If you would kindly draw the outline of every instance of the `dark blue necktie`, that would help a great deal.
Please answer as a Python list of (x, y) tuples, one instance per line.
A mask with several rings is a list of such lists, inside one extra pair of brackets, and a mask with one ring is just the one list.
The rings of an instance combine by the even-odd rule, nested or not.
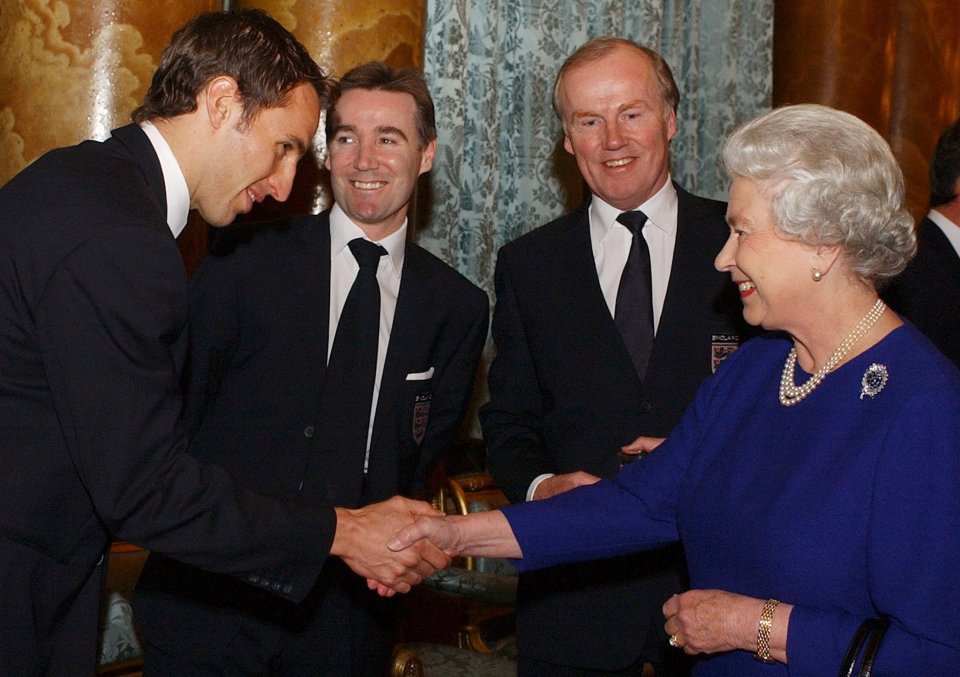
[(359, 266), (359, 271), (346, 299), (338, 324), (325, 375), (319, 424), (320, 477), (315, 479), (325, 486), (325, 498), (340, 506), (353, 507), (362, 501), (364, 468), (379, 341), (380, 307), (380, 290), (376, 275), (380, 257), (387, 253), (384, 248), (360, 237), (347, 243)]
[(633, 236), (626, 264), (622, 273), (616, 299), (615, 312), (615, 320), (640, 380), (644, 381), (654, 340), (654, 328), (652, 298), (651, 267), (649, 249), (641, 231), (648, 218), (640, 210), (621, 213), (616, 220), (628, 228)]

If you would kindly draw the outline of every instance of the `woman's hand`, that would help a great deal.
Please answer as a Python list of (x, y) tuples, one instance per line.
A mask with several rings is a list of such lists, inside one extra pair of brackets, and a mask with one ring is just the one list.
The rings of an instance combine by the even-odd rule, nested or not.
[[(671, 597), (663, 606), (663, 612), (666, 618), (665, 631), (686, 654), (713, 653), (735, 650), (744, 650), (754, 653), (757, 649), (757, 635), (759, 623), (765, 600), (745, 596), (718, 590), (693, 590)], [(772, 659), (786, 663), (786, 641), (791, 605), (781, 603), (775, 611), (770, 636), (770, 652)]]
[(448, 516), (422, 516), (416, 519), (414, 523), (396, 532), (387, 546), (391, 551), (400, 552), (421, 541), (428, 541), (444, 552), (449, 556), (459, 555), (460, 537), (456, 518)]
[(450, 557), (461, 555), (516, 558), (522, 557), (522, 552), (509, 524), (501, 511), (493, 510), (461, 516), (436, 517), (432, 516), (420, 516), (411, 524), (399, 530), (386, 545), (392, 552), (401, 552), (423, 541), (427, 541)]

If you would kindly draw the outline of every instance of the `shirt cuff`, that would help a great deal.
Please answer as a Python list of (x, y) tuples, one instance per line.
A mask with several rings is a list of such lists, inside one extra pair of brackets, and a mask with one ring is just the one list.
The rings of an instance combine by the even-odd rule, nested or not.
[(526, 493), (526, 500), (531, 501), (539, 485), (545, 480), (554, 476), (554, 473), (546, 473), (538, 476), (532, 481)]

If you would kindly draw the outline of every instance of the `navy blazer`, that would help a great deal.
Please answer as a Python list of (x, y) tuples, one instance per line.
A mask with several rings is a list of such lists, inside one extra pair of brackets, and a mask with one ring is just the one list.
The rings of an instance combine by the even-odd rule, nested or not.
[[(218, 250), (202, 262), (193, 279), (191, 297), (191, 341), (187, 412), (191, 433), (190, 453), (226, 468), (260, 491), (340, 506), (357, 504), (358, 496), (347, 495), (327, 477), (317, 477), (323, 465), (311, 462), (326, 369), (329, 325), (330, 255), (329, 212), (272, 224), (246, 243), (218, 245)], [(487, 335), (489, 309), (486, 294), (449, 266), (415, 244), (407, 243), (397, 304), (384, 366), (370, 447), (368, 502), (410, 493), (423, 484), (431, 467), (449, 447), (470, 395), (479, 355)], [(408, 379), (433, 369), (432, 378)]]
[(960, 368), (960, 257), (939, 226), (926, 217), (917, 227), (917, 255), (902, 274), (893, 280), (883, 294), (885, 301), (894, 309), (912, 322), (955, 364)]
[[(606, 478), (618, 472), (618, 449), (641, 435), (665, 437), (679, 420), (701, 380), (710, 375), (718, 360), (743, 337), (742, 308), (728, 274), (716, 272), (713, 261), (727, 238), (724, 203), (698, 198), (678, 188), (678, 229), (670, 278), (646, 378), (641, 384), (602, 294), (590, 243), (588, 205), (521, 237), (500, 249), (496, 273), (497, 303), (492, 327), (497, 353), (489, 374), (491, 399), (480, 412), (489, 464), (497, 482), (513, 502), (523, 501), (530, 483), (540, 474), (584, 471)], [(662, 623), (661, 602), (681, 585), (681, 563), (676, 553), (654, 553), (621, 560), (570, 566), (557, 571), (533, 572), (521, 578), (520, 649), (542, 661), (607, 669), (620, 668), (637, 661), (650, 623)]]
[[(399, 293), (384, 365), (370, 446), (368, 487), (364, 498), (358, 493), (364, 460), (362, 454), (322, 453), (316, 447), (319, 427), (340, 422), (319, 420), (328, 351), (331, 252), (328, 212), (231, 229), (199, 266), (192, 279), (186, 419), (190, 428), (190, 454), (226, 469), (254, 489), (314, 505), (351, 507), (417, 491), (452, 442), (465, 410), (488, 329), (489, 305), (486, 294), (445, 263), (415, 244), (406, 243)], [(185, 656), (209, 656), (208, 648), (250, 624), (245, 615), (281, 625), (313, 623), (318, 613), (337, 615), (342, 632), (360, 634), (364, 614), (387, 616), (387, 610), (368, 603), (347, 611), (328, 600), (330, 587), (368, 592), (361, 578), (327, 567), (308, 603), (300, 606), (273, 605), (217, 577), (187, 569), (151, 555), (140, 581), (134, 608), (152, 643)], [(343, 637), (343, 651), (349, 654), (350, 643)]]
[[(239, 487), (225, 471), (199, 464), (185, 452), (186, 434), (179, 422), (182, 406), (178, 371), (183, 362), (188, 292), (185, 268), (166, 220), (165, 190), (159, 160), (142, 130), (134, 125), (115, 130), (107, 142), (89, 142), (45, 154), (0, 189), (0, 552), (1, 608), (20, 611), (0, 614), (0, 632), (8, 651), (0, 650), (0, 673), (15, 674), (18, 668), (4, 669), (7, 660), (77, 674), (93, 668), (101, 577), (97, 567), (112, 538), (126, 539), (208, 569), (254, 575), (290, 599), (304, 596), (315, 580), (335, 529), (334, 510), (269, 499)], [(55, 645), (81, 647), (58, 653)]]

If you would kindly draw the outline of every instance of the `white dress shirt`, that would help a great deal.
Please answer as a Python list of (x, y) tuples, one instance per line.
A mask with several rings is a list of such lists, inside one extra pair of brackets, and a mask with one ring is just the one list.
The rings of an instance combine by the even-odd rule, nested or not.
[[(376, 370), (367, 439), (367, 455), (363, 466), (366, 473), (369, 459), (369, 450), (382, 375), (399, 293), (405, 250), (407, 224), (406, 220), (401, 228), (377, 243), (386, 249), (387, 255), (380, 258), (376, 276), (380, 290), (380, 314), (379, 337)], [(367, 239), (361, 229), (351, 221), (339, 205), (334, 204), (330, 214), (331, 260), (328, 359), (333, 345), (339, 320), (347, 297), (359, 270), (359, 266), (347, 244), (358, 236)]]
[[(678, 200), (675, 188), (669, 178), (664, 186), (648, 200), (634, 208), (644, 213), (649, 219), (642, 233), (649, 247), (651, 265), (652, 299), (655, 331), (659, 324), (671, 270), (677, 230)], [(594, 259), (602, 291), (611, 315), (615, 317), (615, 308), (620, 279), (628, 257), (633, 235), (628, 228), (616, 220), (622, 211), (610, 205), (594, 195), (589, 210), (590, 233)]]
[(161, 166), (165, 187), (167, 207), (167, 222), (174, 237), (178, 237), (186, 226), (190, 207), (190, 197), (188, 187), (183, 173), (169, 145), (156, 127), (148, 121), (140, 125), (157, 154)]

